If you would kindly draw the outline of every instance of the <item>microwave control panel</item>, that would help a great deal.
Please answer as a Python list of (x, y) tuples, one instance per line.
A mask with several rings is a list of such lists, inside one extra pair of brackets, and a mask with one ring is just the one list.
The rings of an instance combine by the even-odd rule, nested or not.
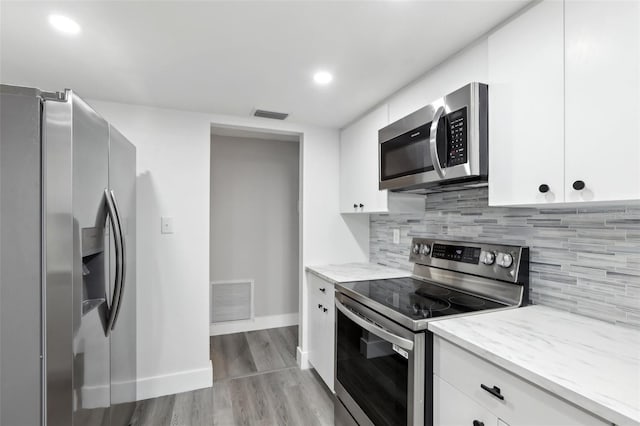
[(453, 166), (466, 163), (467, 161), (467, 108), (465, 107), (447, 115), (447, 128), (448, 126), (447, 143), (448, 152), (447, 161), (447, 166)]

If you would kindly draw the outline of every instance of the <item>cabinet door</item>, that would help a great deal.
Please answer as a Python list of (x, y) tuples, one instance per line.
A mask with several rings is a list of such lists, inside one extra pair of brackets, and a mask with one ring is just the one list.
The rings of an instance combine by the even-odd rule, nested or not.
[(388, 124), (388, 105), (385, 104), (375, 109), (348, 127), (342, 130), (340, 145), (340, 208), (342, 213), (365, 212), (382, 212), (387, 211), (387, 190), (382, 191), (378, 190), (378, 130)]
[(488, 410), (477, 403), (436, 375), (434, 375), (434, 426), (498, 426), (498, 418)]
[(313, 290), (313, 276), (309, 276), (308, 285), (307, 311), (309, 344), (308, 351), (309, 362), (317, 369), (317, 366), (320, 355), (322, 343), (321, 331), (322, 327), (320, 322), (321, 318), (318, 306), (321, 302), (317, 294)]
[[(592, 201), (640, 199), (640, 104), (640, 1), (572, 1), (568, 0), (565, 7), (566, 55), (566, 183), (567, 201)], [(575, 190), (573, 186), (575, 181), (583, 181), (586, 187), (582, 190)]]
[(320, 368), (318, 372), (332, 392), (334, 391), (335, 361), (335, 305), (331, 293), (331, 301), (328, 294), (325, 298), (325, 302), (321, 311), (322, 339), (322, 351), (320, 363)]
[(309, 342), (309, 361), (316, 371), (325, 382), (331, 391), (333, 391), (334, 383), (334, 352), (335, 348), (334, 331), (334, 323), (335, 319), (333, 293), (334, 295), (334, 285), (314, 275), (308, 275), (308, 301), (307, 305), (308, 313), (307, 317), (309, 322), (308, 330)]
[[(564, 142), (563, 5), (561, 1), (546, 0), (536, 5), (489, 36), (488, 45), (489, 59), (489, 205), (510, 205), (564, 202)], [(539, 191), (540, 185), (547, 185), (549, 189), (545, 194)]]

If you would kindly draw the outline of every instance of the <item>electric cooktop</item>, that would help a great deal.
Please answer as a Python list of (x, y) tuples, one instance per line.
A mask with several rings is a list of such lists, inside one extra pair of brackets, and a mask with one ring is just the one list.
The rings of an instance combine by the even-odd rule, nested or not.
[(489, 309), (495, 309), (507, 307), (508, 305), (465, 293), (452, 289), (412, 278), (388, 279), (341, 283), (340, 286), (358, 294), (414, 320), (419, 320), (479, 311)]

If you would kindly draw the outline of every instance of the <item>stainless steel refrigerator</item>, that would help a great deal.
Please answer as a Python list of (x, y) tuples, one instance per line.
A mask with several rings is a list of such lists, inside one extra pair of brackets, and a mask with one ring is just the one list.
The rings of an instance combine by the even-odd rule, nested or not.
[(46, 92), (37, 89), (2, 85), (0, 91), (0, 425), (5, 426), (69, 426), (128, 425), (135, 407), (136, 393), (136, 149), (128, 140), (72, 91)]

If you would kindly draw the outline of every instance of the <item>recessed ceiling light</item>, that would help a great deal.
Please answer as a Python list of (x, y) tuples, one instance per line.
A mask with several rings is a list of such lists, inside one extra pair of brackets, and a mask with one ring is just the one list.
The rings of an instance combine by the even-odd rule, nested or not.
[(319, 71), (315, 73), (313, 77), (315, 82), (316, 83), (320, 85), (326, 85), (330, 83), (333, 79), (333, 78), (332, 74), (326, 71)]
[(51, 14), (48, 19), (50, 24), (57, 30), (66, 34), (74, 35), (79, 33), (81, 29), (77, 23), (71, 19), (65, 16), (57, 14)]

